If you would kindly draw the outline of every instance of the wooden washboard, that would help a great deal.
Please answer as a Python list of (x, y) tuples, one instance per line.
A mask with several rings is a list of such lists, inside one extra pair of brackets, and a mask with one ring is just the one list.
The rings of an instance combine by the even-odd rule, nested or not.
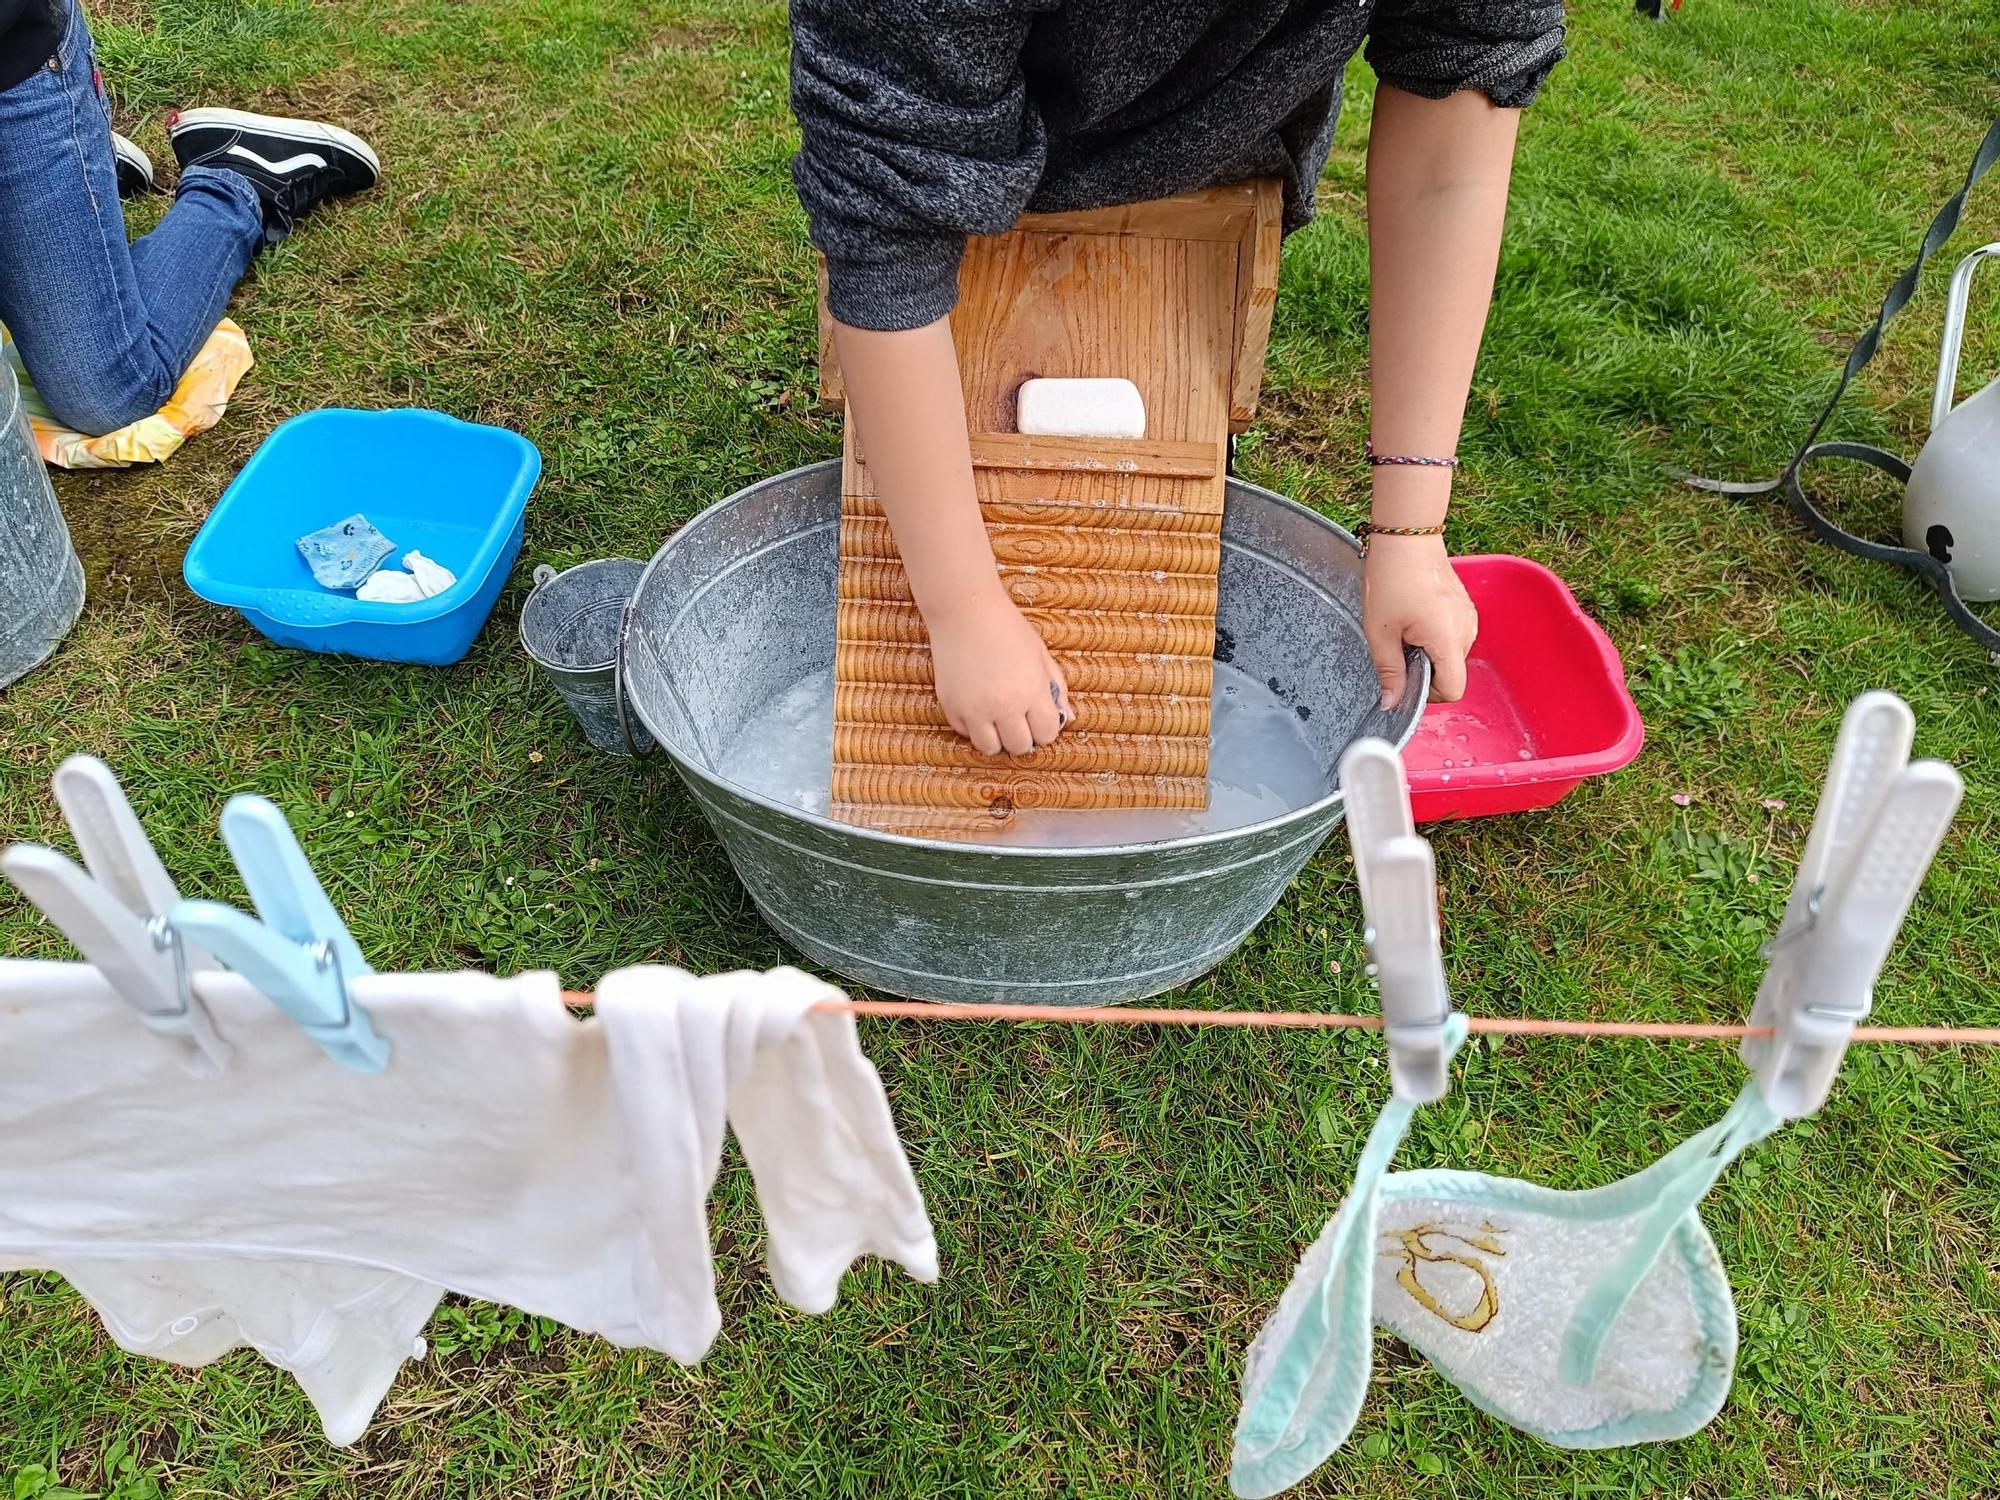
[[(1230, 436), (1254, 419), (1276, 289), (1281, 233), (1281, 189), (1265, 180), (1105, 210), (1025, 216), (1013, 232), (968, 242), (952, 324), (967, 406), (976, 492), (1005, 584), (1063, 667), (1078, 718), (1055, 744), (1024, 757), (984, 758), (950, 728), (933, 696), (926, 637), (851, 420), (844, 437), (832, 800), (834, 817), (868, 826), (959, 838), (998, 830), (1023, 808), (1204, 807), (1222, 509)], [(1145, 397), (1147, 432), (1143, 439), (1034, 437), (1015, 431), (1015, 390), (1032, 377), (1126, 377)], [(822, 280), (820, 346), (822, 399), (845, 406)]]

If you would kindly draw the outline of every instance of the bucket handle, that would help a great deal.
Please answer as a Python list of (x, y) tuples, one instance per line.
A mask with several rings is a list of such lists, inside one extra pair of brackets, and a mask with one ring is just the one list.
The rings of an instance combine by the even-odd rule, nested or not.
[(531, 596), (552, 581), (557, 575), (557, 570), (546, 562), (535, 567), (532, 574), (533, 586), (531, 590)]
[(657, 747), (657, 743), (641, 749), (630, 723), (625, 682), (625, 666), (629, 639), (636, 610), (636, 592), (634, 599), (627, 602), (622, 613), (618, 641), (613, 664), (613, 688), (614, 704), (618, 725), (629, 755), (636, 760), (645, 758)]

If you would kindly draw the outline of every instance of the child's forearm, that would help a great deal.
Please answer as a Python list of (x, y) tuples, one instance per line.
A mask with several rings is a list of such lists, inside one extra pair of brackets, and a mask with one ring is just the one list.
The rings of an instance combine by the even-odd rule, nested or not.
[(834, 323), (834, 336), (854, 429), (927, 631), (935, 691), (950, 724), (983, 753), (1025, 755), (1054, 741), (1071, 716), (1062, 673), (1039, 636), (1004, 590), (975, 493), (962, 386), (948, 321), (943, 319), (909, 331), (877, 332)]
[[(1370, 238), (1372, 438), (1379, 453), (1439, 456), (1454, 454), (1495, 278), (1519, 111), (1497, 107), (1482, 93), (1468, 90), (1434, 101), (1386, 85), (1378, 90), (1368, 152), (1368, 222)], [(1376, 468), (1372, 519), (1379, 525), (1430, 525), (1443, 521), (1450, 497), (1451, 472), (1447, 467)]]
[[(1386, 85), (1378, 89), (1368, 155), (1368, 209), (1371, 275), (1371, 437), (1381, 455), (1445, 457), (1455, 455), (1470, 382), (1492, 293), (1517, 124), (1517, 112), (1496, 107), (1481, 93), (1469, 90), (1434, 101)], [(1364, 574), (1363, 623), (1388, 708), (1400, 700), (1406, 684), (1405, 646), (1418, 646), (1431, 658), (1433, 696), (1454, 700), (1466, 690), (1466, 660), (1477, 632), (1476, 614), (1451, 566), (1441, 535), (1372, 536)], [(1374, 467), (1370, 521), (1385, 527), (1434, 527), (1444, 522), (1450, 499), (1452, 468), (1440, 464)]]
[(970, 605), (988, 604), (1001, 589), (993, 554), (976, 502), (961, 382), (948, 320), (942, 319), (911, 331), (877, 332), (834, 323), (835, 341), (852, 420), (920, 611), (934, 626)]

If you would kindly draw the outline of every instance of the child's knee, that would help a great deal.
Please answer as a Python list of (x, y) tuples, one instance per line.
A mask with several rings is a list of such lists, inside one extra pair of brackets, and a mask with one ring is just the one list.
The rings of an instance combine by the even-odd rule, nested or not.
[(37, 390), (55, 420), (76, 431), (93, 437), (110, 433), (156, 413), (170, 397), (175, 382), (162, 372), (148, 375), (132, 374), (108, 378), (91, 378), (61, 374), (47, 381), (35, 375)]

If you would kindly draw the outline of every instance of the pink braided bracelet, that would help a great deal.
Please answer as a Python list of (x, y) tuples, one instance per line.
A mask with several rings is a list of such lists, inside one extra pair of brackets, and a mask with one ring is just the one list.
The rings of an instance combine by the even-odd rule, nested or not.
[(1454, 468), (1460, 466), (1460, 459), (1456, 456), (1440, 457), (1378, 454), (1373, 447), (1372, 438), (1367, 438), (1364, 445), (1365, 460), (1371, 466), (1428, 466)]

